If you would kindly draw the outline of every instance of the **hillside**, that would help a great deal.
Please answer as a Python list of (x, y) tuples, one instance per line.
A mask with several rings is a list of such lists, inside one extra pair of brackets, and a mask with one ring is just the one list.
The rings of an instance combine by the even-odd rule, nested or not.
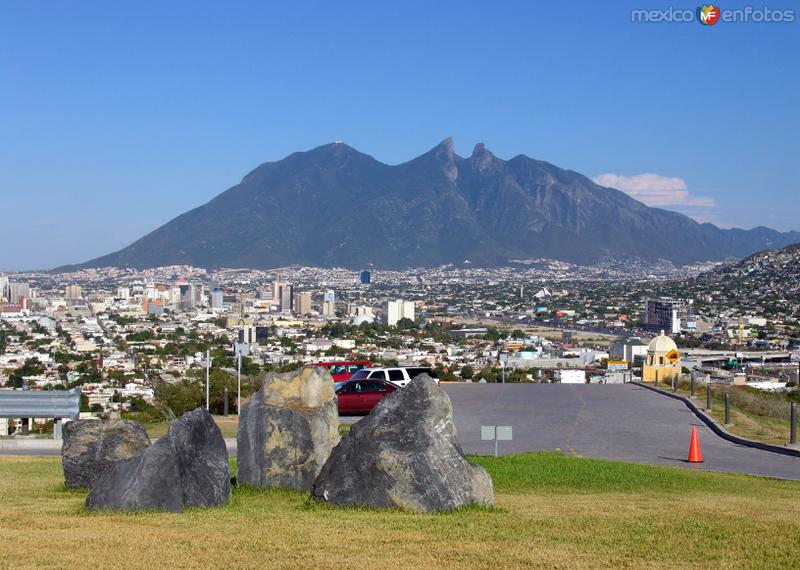
[(722, 265), (689, 281), (689, 287), (715, 304), (722, 306), (733, 306), (744, 312), (767, 315), (791, 315), (800, 309), (800, 281), (797, 277), (800, 272), (800, 244), (793, 244), (780, 249), (762, 251), (739, 261)]

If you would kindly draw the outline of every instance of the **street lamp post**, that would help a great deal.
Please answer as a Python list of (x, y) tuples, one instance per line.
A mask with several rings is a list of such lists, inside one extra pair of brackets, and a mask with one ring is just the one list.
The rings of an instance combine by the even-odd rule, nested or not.
[(206, 361), (206, 411), (210, 410), (210, 350), (207, 350)]
[(237, 346), (237, 409), (237, 418), (240, 414), (241, 402), (241, 351), (239, 351)]

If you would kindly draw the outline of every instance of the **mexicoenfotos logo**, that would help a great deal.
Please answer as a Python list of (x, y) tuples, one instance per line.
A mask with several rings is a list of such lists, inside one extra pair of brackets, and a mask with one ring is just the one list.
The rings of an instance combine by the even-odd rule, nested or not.
[(697, 22), (704, 26), (714, 26), (717, 22), (732, 23), (753, 23), (757, 24), (780, 23), (794, 23), (796, 19), (795, 9), (775, 10), (765, 6), (760, 7), (748, 6), (740, 8), (722, 10), (719, 6), (711, 4), (704, 4), (695, 10), (680, 8), (669, 7), (662, 9), (641, 9), (631, 10), (631, 22), (636, 23), (684, 23)]
[(712, 25), (716, 24), (719, 18), (720, 12), (719, 8), (712, 5), (703, 5), (697, 9), (697, 14), (698, 20), (701, 24), (706, 25)]

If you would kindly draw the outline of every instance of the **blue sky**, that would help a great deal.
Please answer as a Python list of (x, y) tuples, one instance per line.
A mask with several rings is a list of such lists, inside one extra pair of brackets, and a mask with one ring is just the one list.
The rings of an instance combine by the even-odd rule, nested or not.
[[(81, 261), (116, 250), (233, 185), (258, 164), (339, 139), (387, 163), (411, 159), (451, 135), (460, 154), (467, 155), (478, 141), (504, 159), (522, 153), (613, 183), (640, 198), (724, 226), (752, 227), (758, 225), (800, 230), (800, 123), (797, 62), (800, 46), (799, 24), (632, 24), (631, 9), (658, 7), (660, 3), (416, 2), (153, 2), (30, 2), (0, 1), (0, 227), (4, 236), (0, 269), (17, 270)], [(768, 2), (769, 9), (794, 8), (792, 3)], [(698, 4), (674, 3), (675, 8), (695, 9)]]

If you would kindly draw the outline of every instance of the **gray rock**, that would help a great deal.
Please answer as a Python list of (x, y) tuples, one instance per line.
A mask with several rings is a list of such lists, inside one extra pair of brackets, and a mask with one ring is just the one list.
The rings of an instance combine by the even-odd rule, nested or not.
[(237, 435), (237, 483), (255, 486), (291, 488), (308, 491), (334, 446), (339, 442), (337, 400), (332, 379), (328, 371), (315, 367), (306, 367), (286, 374), (268, 373), (262, 387), (242, 407)]
[(137, 422), (125, 420), (100, 421), (94, 420), (80, 420), (65, 423), (63, 431), (62, 462), (66, 486), (70, 488), (90, 488), (98, 477), (114, 462), (140, 456), (150, 445), (150, 440), (143, 425)]
[(139, 457), (114, 463), (97, 479), (86, 501), (86, 507), (91, 510), (103, 509), (122, 510), (145, 510), (150, 509), (180, 512), (185, 507), (221, 505), (229, 501), (231, 493), (230, 470), (225, 442), (219, 429), (208, 411), (199, 408), (172, 422), (166, 435), (160, 438)]
[(418, 376), (405, 387), (384, 398), (367, 417), (354, 425), (331, 454), (313, 485), (312, 494), (316, 500), (340, 506), (367, 506), (375, 508), (401, 508), (418, 512), (451, 510), (470, 504), (493, 505), (493, 490), (491, 478), (483, 468), (467, 462), (457, 440), (450, 399), (431, 377), (423, 374)]

